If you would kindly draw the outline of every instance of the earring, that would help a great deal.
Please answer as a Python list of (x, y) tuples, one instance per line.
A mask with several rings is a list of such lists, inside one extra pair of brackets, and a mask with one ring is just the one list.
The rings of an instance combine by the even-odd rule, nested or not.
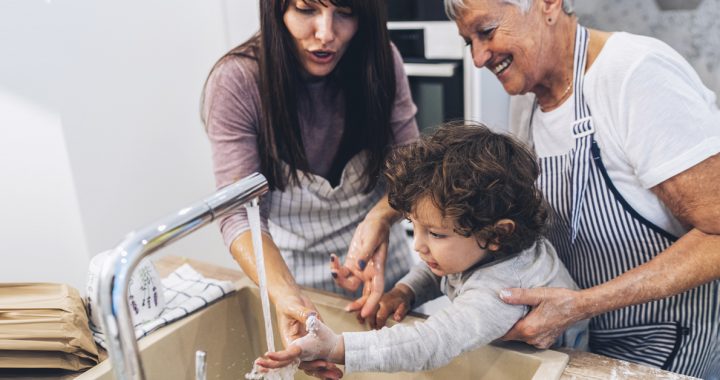
[(548, 18), (547, 20), (550, 24), (552, 22), (552, 18)]

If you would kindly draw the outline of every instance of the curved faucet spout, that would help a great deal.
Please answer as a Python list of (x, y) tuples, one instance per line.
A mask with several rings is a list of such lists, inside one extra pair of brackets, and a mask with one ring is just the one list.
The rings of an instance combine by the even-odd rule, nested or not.
[(117, 379), (145, 379), (127, 299), (129, 280), (140, 260), (159, 249), (186, 236), (232, 210), (260, 197), (268, 191), (268, 184), (266, 178), (257, 172), (253, 174), (219, 190), (210, 196), (163, 218), (139, 230), (132, 232), (113, 250), (111, 255), (104, 263), (99, 276), (99, 284), (94, 295), (100, 305), (101, 323), (108, 344), (109, 352), (115, 374)]

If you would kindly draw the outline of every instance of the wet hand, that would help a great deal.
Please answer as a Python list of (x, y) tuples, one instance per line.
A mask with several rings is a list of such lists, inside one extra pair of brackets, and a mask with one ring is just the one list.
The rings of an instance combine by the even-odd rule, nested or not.
[(304, 362), (300, 363), (299, 368), (303, 370), (307, 375), (316, 377), (322, 379), (339, 379), (343, 377), (343, 372), (335, 364), (322, 360), (314, 360), (316, 361)]
[(344, 363), (344, 341), (342, 335), (336, 334), (326, 325), (318, 319), (311, 320), (309, 317), (307, 325), (308, 334), (299, 339), (295, 340), (290, 347), (298, 347), (302, 350), (299, 357), (301, 361), (326, 360), (337, 363)]
[(357, 228), (352, 240), (344, 264), (340, 265), (339, 261), (335, 255), (331, 261), (331, 272), (337, 284), (347, 290), (354, 291), (363, 283), (363, 295), (357, 300), (347, 306), (346, 311), (359, 311), (358, 317), (361, 322), (366, 318), (374, 319), (378, 308), (378, 304), (383, 293), (385, 283), (384, 274), (389, 242), (389, 234), (391, 223), (386, 219), (379, 217), (373, 217), (369, 215)]
[[(338, 285), (349, 291), (355, 291), (364, 280), (363, 272), (368, 268), (370, 261), (374, 259), (376, 255), (384, 251), (386, 255), (389, 241), (389, 234), (391, 223), (384, 218), (368, 215), (357, 227), (351, 240), (345, 260), (341, 265), (348, 271), (344, 271), (345, 276), (336, 278)], [(382, 265), (384, 270), (384, 259), (380, 263), (376, 258), (374, 261)]]
[(523, 341), (538, 348), (544, 349), (549, 348), (566, 329), (574, 323), (586, 318), (578, 308), (580, 292), (563, 288), (541, 288), (527, 289), (513, 288), (500, 291), (500, 298), (506, 303), (516, 305), (531, 305), (531, 311), (523, 318), (518, 321), (505, 335), (502, 340), (514, 340)]
[(369, 262), (363, 271), (357, 276), (353, 275), (347, 267), (338, 265), (339, 261), (336, 256), (332, 255), (331, 268), (331, 272), (339, 285), (340, 284), (351, 279), (356, 279), (364, 283), (361, 297), (346, 306), (345, 310), (351, 312), (357, 312), (357, 318), (359, 323), (364, 324), (367, 318), (371, 326), (375, 326), (375, 317), (379, 307), (379, 303), (384, 291), (384, 263), (387, 250), (385, 250), (376, 254)]
[[(304, 371), (309, 376), (313, 376), (324, 380), (329, 379), (339, 379), (343, 377), (343, 372), (333, 363), (322, 360), (314, 360), (316, 361), (302, 362), (300, 363), (298, 368)], [(271, 370), (281, 368), (296, 362), (297, 359), (290, 359), (294, 354), (287, 353), (290, 355), (285, 357), (289, 359), (285, 361), (271, 359), (267, 356), (271, 353), (267, 353), (253, 363), (260, 372), (268, 373)], [(275, 353), (280, 357), (285, 354), (288, 350)]]
[(313, 303), (301, 292), (298, 291), (278, 297), (275, 303), (277, 320), (284, 346), (289, 347), (292, 342), (306, 334), (305, 323), (308, 317), (313, 314), (319, 315)]
[(262, 357), (256, 360), (256, 364), (263, 368), (278, 368), (286, 366), (298, 359), (302, 361), (314, 361), (319, 359), (334, 362), (344, 362), (344, 348), (343, 339), (341, 335), (336, 334), (320, 320), (313, 317), (307, 319), (306, 325), (307, 334), (295, 340), (284, 351), (272, 352), (267, 353)]

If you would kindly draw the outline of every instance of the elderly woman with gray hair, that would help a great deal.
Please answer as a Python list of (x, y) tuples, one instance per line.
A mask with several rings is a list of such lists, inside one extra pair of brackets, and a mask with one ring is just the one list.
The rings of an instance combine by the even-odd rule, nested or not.
[(597, 353), (694, 376), (711, 376), (709, 369), (717, 361), (720, 342), (720, 155), (720, 118), (715, 95), (705, 87), (689, 64), (673, 49), (656, 39), (625, 33), (587, 29), (577, 23), (570, 0), (445, 0), (446, 13), (457, 23), (459, 33), (471, 48), (474, 65), (492, 70), (510, 95), (526, 95), (515, 98), (510, 130), (533, 146), (539, 158), (542, 172), (538, 183), (552, 209), (548, 236), (582, 290), (544, 288), (503, 290), (500, 297), (507, 303), (529, 305), (533, 309), (504, 336), (508, 340), (521, 340), (539, 347), (549, 347), (566, 327), (577, 321), (591, 317), (590, 349)]

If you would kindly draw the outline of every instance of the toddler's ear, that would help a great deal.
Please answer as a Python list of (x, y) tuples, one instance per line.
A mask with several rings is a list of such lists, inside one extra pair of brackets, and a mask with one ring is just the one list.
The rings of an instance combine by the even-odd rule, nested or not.
[(494, 224), (495, 234), (496, 238), (488, 244), (488, 250), (493, 251), (497, 251), (500, 247), (500, 243), (497, 237), (498, 236), (506, 237), (511, 235), (514, 231), (516, 225), (514, 221), (509, 219), (501, 219)]

